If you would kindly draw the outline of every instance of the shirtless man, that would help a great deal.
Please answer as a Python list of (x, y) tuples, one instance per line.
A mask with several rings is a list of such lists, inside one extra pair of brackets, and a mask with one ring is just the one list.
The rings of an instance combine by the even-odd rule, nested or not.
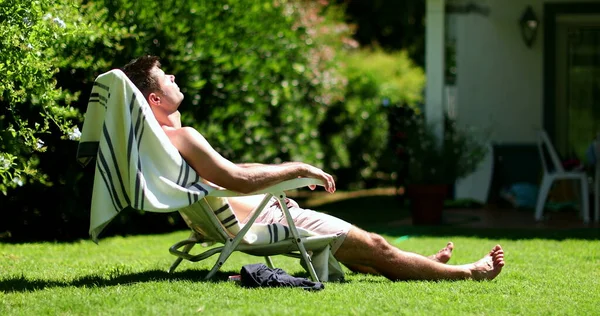
[[(178, 108), (184, 97), (175, 81), (175, 76), (166, 74), (161, 68), (157, 56), (143, 56), (128, 63), (123, 70), (145, 96), (157, 120), (171, 141), (191, 167), (204, 179), (224, 188), (242, 193), (250, 193), (273, 185), (282, 181), (302, 177), (316, 178), (324, 181), (324, 189), (331, 194), (335, 192), (335, 181), (331, 175), (316, 167), (300, 162), (291, 162), (274, 165), (260, 164), (236, 164), (226, 159), (216, 152), (204, 137), (192, 127), (182, 127)], [(496, 246), (480, 260), (467, 265), (451, 265), (445, 264), (451, 257), (454, 244), (450, 243), (435, 255), (428, 257), (398, 249), (390, 244), (382, 237), (376, 234), (367, 232), (340, 219), (321, 213), (299, 208), (296, 202), (289, 200), (289, 206), (296, 225), (314, 232), (328, 234), (335, 233), (339, 236), (331, 246), (332, 252), (337, 259), (353, 271), (383, 275), (391, 280), (458, 280), (462, 279), (491, 280), (500, 273), (504, 264), (504, 252), (500, 245)], [(240, 222), (244, 223), (263, 196), (228, 198), (230, 206)], [(286, 224), (280, 209), (275, 202), (257, 218), (257, 222), (270, 223), (278, 221)]]

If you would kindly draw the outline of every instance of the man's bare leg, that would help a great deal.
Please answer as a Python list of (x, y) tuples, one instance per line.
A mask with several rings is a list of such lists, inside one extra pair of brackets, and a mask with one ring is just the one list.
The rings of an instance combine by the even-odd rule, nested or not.
[[(452, 242), (448, 242), (447, 246), (439, 250), (436, 254), (428, 256), (427, 258), (436, 262), (446, 263), (450, 260), (454, 246)], [(351, 271), (359, 273), (369, 274), (376, 275), (380, 275), (377, 271), (370, 267), (350, 264), (345, 264)]]
[(472, 264), (457, 266), (443, 264), (417, 254), (403, 251), (391, 245), (382, 237), (376, 234), (369, 233), (356, 227), (352, 227), (343, 243), (334, 256), (341, 262), (348, 265), (363, 266), (369, 267), (392, 280), (445, 280), (474, 279), (478, 280), (487, 279), (492, 279), (498, 275), (504, 265), (504, 254), (501, 247), (497, 246), (484, 258)]

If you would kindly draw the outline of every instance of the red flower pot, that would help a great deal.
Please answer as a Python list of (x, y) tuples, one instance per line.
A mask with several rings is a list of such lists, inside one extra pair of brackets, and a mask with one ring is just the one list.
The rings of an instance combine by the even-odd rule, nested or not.
[(413, 224), (416, 225), (440, 225), (442, 222), (442, 215), (444, 207), (444, 202), (448, 189), (448, 185), (409, 185), (407, 188), (407, 195), (410, 200), (410, 206)]

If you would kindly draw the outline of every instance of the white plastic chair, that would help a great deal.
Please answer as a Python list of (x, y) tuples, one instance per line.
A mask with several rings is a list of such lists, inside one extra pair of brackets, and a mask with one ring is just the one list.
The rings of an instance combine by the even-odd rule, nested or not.
[(599, 223), (600, 219), (600, 160), (599, 162), (600, 154), (600, 132), (596, 138), (593, 144), (594, 152), (596, 159), (595, 165), (594, 184), (594, 221)]
[[(580, 207), (583, 219), (585, 223), (589, 223), (589, 192), (587, 176), (584, 171), (565, 171), (559, 158), (546, 132), (542, 130), (538, 132), (538, 149), (542, 163), (544, 173), (541, 186), (538, 197), (535, 214), (535, 219), (538, 221), (542, 220), (545, 204), (550, 190), (555, 180), (576, 180), (580, 182), (581, 188), (581, 203)], [(549, 155), (549, 161), (546, 160)]]

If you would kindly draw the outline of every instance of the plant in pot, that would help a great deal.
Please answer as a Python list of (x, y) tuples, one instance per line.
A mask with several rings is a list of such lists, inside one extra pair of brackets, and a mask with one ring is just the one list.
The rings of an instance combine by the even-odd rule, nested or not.
[(410, 201), (413, 223), (417, 225), (436, 225), (441, 224), (444, 201), (449, 195), (449, 190), (456, 180), (460, 179), (474, 172), (485, 157), (488, 150), (486, 132), (476, 132), (471, 128), (458, 126), (455, 121), (446, 115), (444, 119), (444, 134), (441, 141), (435, 132), (435, 125), (427, 122), (422, 115), (415, 114), (405, 118), (401, 125), (404, 130), (401, 134), (403, 140), (398, 143), (396, 153), (405, 159), (398, 159), (398, 163), (405, 176), (404, 182), (407, 196)]

